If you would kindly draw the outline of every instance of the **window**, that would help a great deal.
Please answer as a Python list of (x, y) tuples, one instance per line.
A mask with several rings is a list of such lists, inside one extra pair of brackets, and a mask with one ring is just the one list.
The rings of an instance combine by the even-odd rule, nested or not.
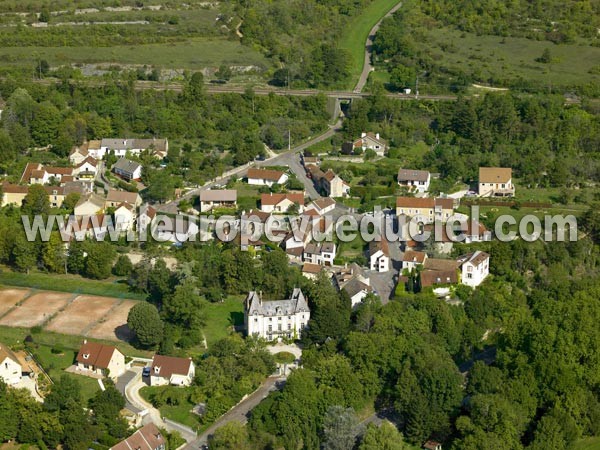
[(473, 278), (472, 273), (468, 273), (467, 276), (468, 279), (472, 279)]
[(304, 323), (301, 323), (300, 328), (303, 329), (305, 325)]
[(292, 324), (288, 323), (287, 328), (289, 330), (291, 330), (291, 325)]
[(254, 322), (257, 323), (258, 322), (258, 318), (254, 318)]
[(278, 324), (278, 331), (282, 331), (282, 324)]
[(273, 332), (272, 331), (272, 325), (269, 325), (268, 328), (269, 333)]

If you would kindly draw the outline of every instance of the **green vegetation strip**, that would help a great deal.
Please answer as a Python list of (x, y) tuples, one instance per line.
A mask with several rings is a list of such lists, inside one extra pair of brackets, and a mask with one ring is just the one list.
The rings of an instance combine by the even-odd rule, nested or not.
[(23, 287), (44, 290), (50, 290), (64, 292), (70, 292), (80, 294), (105, 296), (138, 300), (144, 300), (146, 295), (130, 292), (127, 284), (123, 281), (103, 281), (86, 279), (76, 275), (68, 275), (50, 274), (35, 272), (30, 272), (29, 274), (14, 272), (5, 269), (0, 272), (0, 284), (10, 286)]
[(352, 86), (355, 84), (363, 69), (365, 49), (365, 44), (370, 31), (374, 25), (394, 7), (399, 2), (396, 0), (374, 0), (370, 5), (345, 28), (345, 32), (340, 41), (340, 47), (349, 51), (351, 55), (351, 66), (350, 70), (352, 82)]

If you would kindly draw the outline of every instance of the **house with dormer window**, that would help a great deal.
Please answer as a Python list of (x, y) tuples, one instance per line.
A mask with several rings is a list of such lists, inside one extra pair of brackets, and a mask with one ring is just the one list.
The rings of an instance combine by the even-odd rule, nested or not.
[(76, 371), (86, 375), (94, 375), (107, 376), (113, 379), (117, 378), (123, 374), (126, 370), (125, 357), (116, 347), (88, 341), (84, 340), (82, 345), (76, 357)]
[(150, 386), (157, 386), (168, 385), (179, 386), (190, 386), (195, 375), (195, 366), (191, 358), (183, 358), (160, 355), (154, 355), (151, 366), (150, 375)]

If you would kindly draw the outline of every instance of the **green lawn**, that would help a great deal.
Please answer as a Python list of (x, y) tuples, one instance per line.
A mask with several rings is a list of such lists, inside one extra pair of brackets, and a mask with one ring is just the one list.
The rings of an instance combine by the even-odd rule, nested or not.
[[(184, 400), (182, 395), (183, 401), (178, 405), (164, 405), (159, 408), (161, 415), (162, 416), (174, 421), (190, 427), (194, 429), (199, 429), (199, 417), (190, 411), (195, 405), (190, 402), (186, 397)], [(145, 386), (140, 391), (140, 395), (147, 401), (151, 403), (150, 398), (152, 393), (169, 387), (155, 387)], [(179, 388), (178, 389), (186, 390), (190, 388)]]
[(228, 336), (232, 325), (243, 325), (243, 298), (240, 296), (227, 297), (223, 303), (211, 303), (207, 306), (206, 313), (206, 325), (203, 330), (209, 347), (215, 342)]
[[(591, 46), (584, 42), (571, 44), (555, 45), (546, 41), (537, 41), (529, 39), (481, 35), (460, 32), (441, 27), (433, 27), (424, 31), (426, 36), (417, 47), (427, 47), (431, 56), (440, 66), (451, 67), (459, 67), (464, 71), (476, 74), (478, 79), (499, 78), (515, 80), (521, 77), (527, 80), (537, 80), (552, 86), (600, 82), (600, 75), (588, 72), (600, 61), (600, 48)], [(535, 61), (546, 49), (550, 50), (554, 62), (546, 64)]]
[(64, 292), (71, 292), (81, 294), (106, 296), (139, 300), (144, 300), (146, 295), (130, 292), (127, 284), (121, 280), (104, 281), (87, 279), (77, 275), (68, 275), (50, 274), (38, 272), (30, 272), (29, 274), (14, 272), (3, 266), (0, 272), (0, 285), (23, 287)]
[(590, 438), (585, 438), (578, 441), (573, 445), (573, 450), (600, 450), (600, 437), (592, 437)]
[(351, 55), (351, 66), (350, 70), (352, 83), (352, 87), (355, 85), (363, 69), (364, 61), (364, 53), (366, 40), (371, 29), (390, 9), (399, 2), (396, 0), (374, 0), (370, 5), (363, 10), (362, 14), (356, 17), (345, 27), (345, 31), (340, 40), (340, 47), (349, 51)]

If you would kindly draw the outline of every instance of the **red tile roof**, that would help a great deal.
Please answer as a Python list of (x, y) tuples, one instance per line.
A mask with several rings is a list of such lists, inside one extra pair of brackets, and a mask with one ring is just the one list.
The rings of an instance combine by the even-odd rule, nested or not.
[(94, 342), (88, 342), (84, 341), (84, 343), (81, 347), (75, 361), (80, 363), (92, 365), (98, 368), (107, 369), (111, 359), (115, 351), (119, 351), (113, 346), (109, 346)]
[(248, 170), (247, 179), (260, 179), (277, 182), (284, 174), (284, 172), (275, 170), (263, 169), (250, 168)]
[[(173, 374), (186, 376), (189, 373), (192, 362), (192, 358), (183, 358), (160, 355), (154, 355), (151, 367), (151, 376), (158, 376), (166, 378), (170, 378)], [(159, 368), (157, 373), (155, 368)]]

